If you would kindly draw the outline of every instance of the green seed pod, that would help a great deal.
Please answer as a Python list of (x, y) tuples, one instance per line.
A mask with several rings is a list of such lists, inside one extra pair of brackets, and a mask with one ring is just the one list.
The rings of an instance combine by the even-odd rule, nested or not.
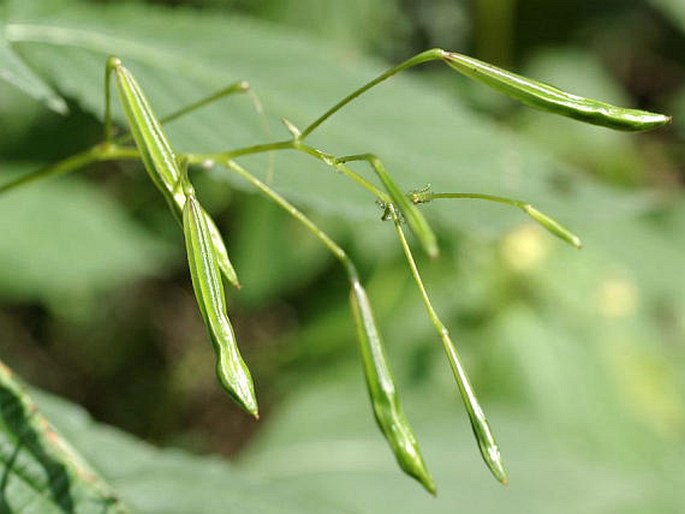
[(376, 326), (370, 303), (364, 289), (358, 281), (353, 281), (350, 297), (351, 305), (357, 329), (359, 345), (367, 385), (377, 423), (391, 447), (400, 466), (406, 473), (415, 478), (433, 495), (436, 491), (436, 487), (425, 465), (416, 439), (407, 421), (400, 403), (390, 368), (387, 362), (381, 338)]
[[(118, 58), (111, 57), (108, 63), (108, 69), (115, 71), (117, 87), (122, 105), (142, 161), (147, 172), (153, 182), (161, 192), (180, 223), (186, 199), (180, 186), (181, 172), (177, 157), (171, 145), (141, 88), (131, 73), (123, 66)], [(203, 210), (209, 229), (213, 246), (221, 271), (229, 282), (236, 287), (240, 287), (237, 276), (228, 256), (225, 245), (218, 229), (207, 213)]]
[(443, 51), (442, 58), (450, 67), (471, 78), (487, 85), (531, 107), (565, 116), (596, 125), (627, 131), (639, 131), (648, 130), (668, 124), (671, 120), (670, 116), (634, 109), (621, 108), (607, 103), (570, 94), (550, 85), (536, 81), (502, 69), (474, 58), (452, 52)]
[(258, 417), (258, 409), (251, 375), (238, 350), (233, 329), (227, 315), (223, 288), (217, 259), (212, 247), (211, 237), (206, 218), (192, 191), (188, 191), (183, 214), (183, 225), (189, 265), (193, 287), (198, 304), (211, 338), (217, 358), (216, 373), (222, 386), (243, 409), (254, 417)]
[(529, 204), (522, 205), (522, 210), (543, 227), (551, 233), (579, 249), (583, 247), (579, 237), (574, 234), (552, 218), (539, 211)]
[(501, 456), (499, 448), (492, 431), (471, 384), (454, 345), (446, 330), (444, 330), (441, 339), (456, 381), (470, 421), (473, 432), (478, 444), (481, 455), (490, 470), (497, 480), (506, 485), (508, 480)]

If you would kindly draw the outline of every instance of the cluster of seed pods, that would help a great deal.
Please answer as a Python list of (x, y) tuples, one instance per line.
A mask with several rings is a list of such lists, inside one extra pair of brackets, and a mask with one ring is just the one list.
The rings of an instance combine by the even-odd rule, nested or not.
[[(356, 327), (360, 356), (375, 419), (402, 469), (434, 494), (436, 487), (425, 464), (415, 436), (402, 409), (397, 389), (371, 305), (356, 268), (344, 250), (294, 205), (233, 160), (238, 155), (285, 149), (299, 150), (342, 172), (370, 191), (385, 208), (383, 219), (392, 220), (409, 267), (429, 316), (440, 338), (459, 390), (483, 459), (495, 477), (502, 483), (508, 482), (497, 443), (449, 333), (431, 304), (402, 225), (408, 226), (425, 252), (434, 259), (438, 254), (437, 238), (417, 206), (438, 199), (468, 198), (499, 202), (518, 208), (548, 231), (571, 245), (580, 248), (580, 239), (558, 222), (523, 201), (480, 193), (432, 192), (429, 187), (405, 194), (376, 155), (366, 153), (337, 158), (305, 144), (304, 139), (335, 113), (373, 87), (401, 71), (426, 62), (440, 60), (462, 74), (532, 107), (597, 125), (628, 131), (648, 130), (667, 124), (671, 117), (639, 110), (622, 108), (567, 93), (552, 86), (532, 80), (464, 55), (432, 48), (390, 69), (345, 97), (303, 130), (286, 121), (293, 139), (211, 155), (179, 155), (175, 152), (143, 91), (129, 70), (115, 57), (109, 58), (106, 68), (105, 142), (69, 159), (1, 186), (0, 193), (37, 178), (72, 171), (94, 161), (121, 158), (140, 159), (152, 181), (161, 193), (184, 232), (189, 269), (196, 300), (216, 355), (216, 373), (221, 385), (243, 410), (258, 419), (258, 406), (251, 374), (240, 354), (227, 312), (222, 276), (235, 287), (239, 287), (238, 279), (217, 226), (202, 206), (188, 177), (188, 166), (207, 161), (216, 162), (240, 176), (297, 220), (333, 254), (346, 272), (350, 286), (350, 304)], [(110, 83), (113, 74), (135, 148), (119, 146), (113, 137)], [(381, 184), (380, 189), (346, 165), (356, 161), (368, 162)], [(224, 90), (229, 93), (248, 89), (242, 81)], [(193, 105), (200, 106), (221, 96), (216, 94)], [(182, 109), (177, 116), (189, 112), (193, 107)]]

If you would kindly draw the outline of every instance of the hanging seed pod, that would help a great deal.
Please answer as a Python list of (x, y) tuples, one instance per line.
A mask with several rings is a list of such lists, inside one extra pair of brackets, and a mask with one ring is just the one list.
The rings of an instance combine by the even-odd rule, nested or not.
[(212, 247), (211, 237), (205, 216), (192, 191), (187, 191), (186, 201), (183, 213), (183, 225), (189, 265), (194, 292), (216, 353), (216, 374), (222, 386), (245, 411), (257, 418), (258, 409), (251, 375), (238, 350), (233, 329), (227, 315), (224, 294), (217, 259)]
[(496, 479), (503, 484), (507, 484), (508, 480), (498, 445), (466, 372), (462, 364), (454, 344), (445, 329), (441, 337), (446, 354), (471, 424), (472, 429), (480, 450), (481, 456)]
[[(152, 181), (162, 194), (180, 223), (186, 199), (180, 186), (181, 172), (177, 157), (171, 145), (141, 88), (130, 72), (122, 64), (118, 58), (113, 57), (108, 60), (108, 70), (114, 71), (120, 99), (143, 164)], [(207, 213), (203, 211), (211, 236), (212, 245), (221, 270), (228, 282), (239, 288), (237, 275), (231, 263), (225, 245), (218, 229)]]
[(352, 284), (350, 300), (358, 334), (359, 346), (367, 385), (377, 423), (391, 447), (400, 466), (406, 473), (415, 478), (433, 495), (436, 491), (436, 487), (425, 465), (416, 439), (407, 421), (400, 403), (390, 368), (387, 362), (380, 335), (377, 329), (369, 301), (365, 291), (359, 282), (355, 280)]
[(471, 78), (489, 86), (531, 107), (576, 119), (588, 123), (625, 131), (641, 131), (648, 130), (668, 124), (671, 120), (670, 116), (634, 109), (621, 108), (607, 103), (570, 94), (550, 85), (524, 77), (471, 57), (456, 53), (443, 51), (442, 58), (450, 67)]
[(574, 234), (558, 222), (535, 208), (529, 204), (525, 204), (520, 208), (534, 220), (552, 234), (572, 245), (578, 249), (582, 248), (582, 244), (580, 238)]

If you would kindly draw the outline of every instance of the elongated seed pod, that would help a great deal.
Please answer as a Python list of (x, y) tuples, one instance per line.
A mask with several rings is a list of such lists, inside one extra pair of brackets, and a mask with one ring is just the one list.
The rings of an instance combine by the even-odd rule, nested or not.
[(577, 248), (582, 248), (582, 244), (580, 238), (554, 219), (538, 210), (530, 204), (525, 204), (520, 208), (540, 225), (552, 234)]
[(400, 466), (406, 473), (415, 478), (431, 493), (435, 495), (436, 487), (425, 465), (416, 439), (407, 421), (400, 403), (390, 368), (387, 362), (380, 335), (377, 329), (369, 301), (365, 291), (358, 281), (353, 281), (350, 296), (351, 305), (357, 329), (359, 345), (367, 385), (376, 421), (391, 447)]
[(211, 236), (204, 213), (191, 191), (187, 196), (183, 213), (183, 225), (189, 265), (193, 287), (198, 304), (211, 338), (217, 358), (216, 365), (216, 374), (223, 387), (244, 410), (253, 416), (258, 417), (258, 409), (251, 375), (238, 350), (233, 329), (226, 313), (225, 297), (216, 255), (212, 248)]
[(648, 130), (668, 124), (671, 120), (670, 116), (634, 109), (621, 108), (607, 103), (570, 94), (550, 85), (530, 79), (502, 69), (474, 58), (452, 52), (443, 52), (442, 58), (450, 67), (471, 78), (487, 85), (531, 107), (565, 116), (596, 125), (627, 131), (639, 131)]
[[(141, 88), (129, 70), (124, 67), (118, 58), (112, 57), (108, 62), (108, 68), (115, 72), (117, 88), (121, 102), (142, 161), (149, 176), (166, 200), (177, 220), (181, 222), (186, 198), (180, 186), (181, 172), (176, 155), (171, 145)], [(207, 213), (203, 210), (211, 234), (211, 238), (221, 271), (232, 286), (239, 287), (237, 275), (228, 255), (225, 245), (218, 229)]]

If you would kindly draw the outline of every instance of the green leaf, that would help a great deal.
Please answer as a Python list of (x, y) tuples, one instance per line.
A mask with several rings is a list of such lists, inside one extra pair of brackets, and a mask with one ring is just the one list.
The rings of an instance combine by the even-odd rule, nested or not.
[[(405, 397), (407, 410), (417, 419), (416, 430), (438, 483), (445, 483), (435, 500), (428, 501), (419, 487), (410, 487), (394, 471), (394, 463), (372, 430), (365, 426), (364, 400), (356, 373), (344, 374), (339, 370), (337, 379), (326, 378), (309, 384), (283, 406), (277, 419), (263, 431), (244, 461), (244, 471), (258, 474), (271, 482), (270, 491), (321, 492), (354, 512), (369, 514), (377, 512), (443, 514), (469, 509), (485, 513), (510, 512), (547, 513), (551, 504), (559, 514), (587, 513), (600, 514), (615, 511), (648, 514), (655, 510), (676, 513), (683, 500), (682, 477), (678, 472), (678, 456), (664, 453), (668, 458), (643, 469), (622, 467), (620, 462), (604, 459), (595, 452), (579, 443), (576, 433), (569, 435), (548, 427), (531, 413), (515, 414), (509, 409), (495, 410), (494, 421), (497, 425), (500, 439), (508, 448), (511, 484), (505, 489), (492, 484), (473, 449), (466, 419), (452, 415), (449, 398), (438, 387)], [(308, 421), (305, 427), (301, 422), (304, 416)]]
[(23, 61), (21, 57), (14, 52), (4, 35), (4, 24), (0, 19), (0, 78), (31, 97), (42, 102), (50, 109), (60, 114), (68, 114), (68, 108), (65, 101)]
[(674, 19), (679, 23), (682, 30), (685, 31), (685, 4), (679, 0), (650, 0), (650, 3), (660, 10), (670, 19)]
[(94, 472), (47, 421), (7, 367), (0, 361), (0, 460), (2, 464), (2, 477), (0, 481), (0, 512), (30, 514), (123, 514), (129, 511), (114, 494), (110, 487)]
[(127, 217), (121, 207), (99, 189), (82, 180), (71, 177), (37, 184), (5, 195), (0, 202), (0, 293), (2, 297), (25, 301), (44, 301), (59, 307), (72, 300), (82, 300), (94, 294), (122, 286), (136, 279), (163, 272), (171, 249)]
[(39, 405), (60, 431), (74, 443), (85, 457), (105, 475), (128, 505), (141, 514), (186, 514), (190, 513), (221, 514), (236, 512), (267, 514), (349, 514), (339, 501), (313, 491), (292, 493), (282, 488), (276, 491), (271, 483), (216, 457), (200, 457), (175, 449), (161, 450), (111, 427), (97, 424), (80, 408), (63, 400), (43, 394), (36, 394)]

